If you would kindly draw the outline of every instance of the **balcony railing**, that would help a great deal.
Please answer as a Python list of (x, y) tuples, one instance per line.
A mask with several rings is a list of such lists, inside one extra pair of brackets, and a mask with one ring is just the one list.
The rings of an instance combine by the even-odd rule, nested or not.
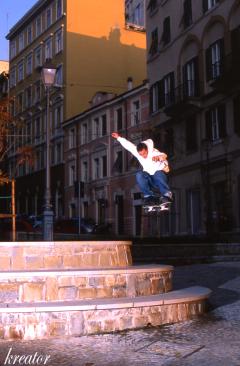
[(199, 90), (199, 86), (195, 80), (188, 80), (180, 85), (169, 93), (164, 95), (164, 103), (165, 107), (164, 111), (167, 115), (172, 116), (176, 114), (183, 114), (190, 111), (190, 110), (194, 111), (194, 110), (199, 108), (198, 103), (200, 103), (198, 99), (200, 95)]
[(230, 91), (228, 90), (232, 88), (238, 83), (240, 83), (240, 75), (239, 70), (240, 58), (240, 54), (236, 53), (232, 53), (227, 55), (222, 59), (223, 60), (217, 62), (212, 65), (212, 81), (211, 86), (216, 89), (225, 92)]

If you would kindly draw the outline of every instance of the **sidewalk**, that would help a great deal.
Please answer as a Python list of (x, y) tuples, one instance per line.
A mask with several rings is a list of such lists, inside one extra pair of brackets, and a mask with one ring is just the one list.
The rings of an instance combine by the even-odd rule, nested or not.
[[(209, 312), (202, 318), (167, 326), (119, 333), (75, 338), (56, 338), (38, 341), (6, 341), (0, 340), (0, 365), (13, 364), (14, 358), (9, 356), (18, 355), (25, 355), (24, 364), (39, 365), (44, 364), (44, 359), (47, 366), (163, 366), (187, 366), (191, 365), (198, 366), (240, 366), (240, 262), (222, 262), (220, 263), (204, 264), (176, 267), (174, 275), (174, 289), (197, 285), (209, 287), (213, 292), (210, 299)], [(14, 365), (21, 364), (18, 357)], [(36, 352), (35, 359), (30, 359)]]

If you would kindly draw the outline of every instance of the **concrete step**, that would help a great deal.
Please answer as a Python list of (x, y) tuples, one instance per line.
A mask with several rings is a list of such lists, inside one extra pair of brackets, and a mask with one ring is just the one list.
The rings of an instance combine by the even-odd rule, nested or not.
[(0, 272), (0, 302), (24, 302), (47, 301), (60, 301), (101, 298), (110, 298), (144, 296), (162, 293), (172, 290), (173, 267), (166, 265), (139, 265), (135, 266), (98, 269), (61, 270), (57, 271), (46, 270), (32, 271), (10, 271)]
[(195, 286), (188, 288), (157, 295), (112, 299), (102, 299), (70, 301), (23, 303), (0, 303), (0, 310), (1, 325), (0, 332), (1, 337), (7, 339), (15, 338), (26, 339), (38, 339), (51, 336), (56, 336), (71, 335), (78, 336), (82, 335), (117, 331), (144, 327), (148, 325), (153, 325), (153, 326), (184, 321), (196, 315), (204, 313), (206, 301), (212, 292), (208, 288)]
[(65, 269), (119, 267), (132, 265), (131, 249), (132, 241), (92, 241), (88, 240), (86, 241), (77, 241), (29, 242), (0, 242), (0, 271), (29, 270), (52, 269)]

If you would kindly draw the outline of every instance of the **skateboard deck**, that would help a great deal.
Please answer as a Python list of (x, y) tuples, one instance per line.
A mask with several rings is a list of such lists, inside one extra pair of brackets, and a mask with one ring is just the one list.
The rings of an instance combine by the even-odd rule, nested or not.
[(145, 205), (143, 206), (144, 210), (146, 213), (155, 212), (165, 211), (169, 211), (171, 204), (171, 202), (165, 202), (165, 203), (150, 205)]

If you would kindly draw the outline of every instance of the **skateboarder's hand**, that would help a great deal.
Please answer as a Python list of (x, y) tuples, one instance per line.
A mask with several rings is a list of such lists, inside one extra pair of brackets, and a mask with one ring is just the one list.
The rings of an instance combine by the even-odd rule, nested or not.
[(161, 156), (156, 156), (152, 157), (152, 160), (156, 162), (156, 161), (160, 161), (160, 162), (164, 160), (163, 156), (159, 155)]
[(116, 132), (114, 132), (110, 135), (114, 138), (116, 139), (121, 136)]

